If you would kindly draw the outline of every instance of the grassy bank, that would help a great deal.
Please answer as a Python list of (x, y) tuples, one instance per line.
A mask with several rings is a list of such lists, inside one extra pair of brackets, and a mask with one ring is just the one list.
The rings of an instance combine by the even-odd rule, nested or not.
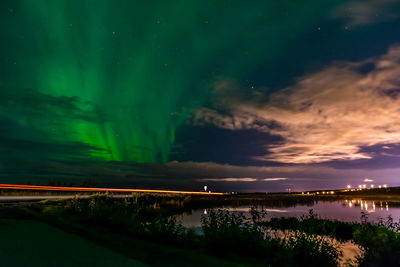
[(330, 236), (338, 240), (345, 241), (349, 240), (359, 245), (363, 250), (363, 254), (357, 258), (356, 262), (357, 266), (400, 266), (400, 222), (394, 222), (392, 218), (382, 219), (375, 223), (369, 222), (366, 214), (362, 213), (362, 223), (350, 223), (332, 220), (321, 219), (316, 215), (311, 210), (309, 214), (300, 218), (273, 218), (269, 221), (260, 223), (265, 227), (282, 230), (291, 230), (314, 235)]
[(108, 248), (148, 264), (161, 266), (170, 265), (232, 266), (236, 265), (251, 266), (279, 265), (288, 266), (304, 266), (310, 262), (317, 264), (324, 262), (331, 266), (336, 266), (340, 253), (338, 249), (325, 241), (314, 236), (301, 233), (292, 238), (286, 240), (266, 238), (261, 228), (255, 223), (262, 217), (256, 214), (251, 220), (242, 215), (225, 211), (212, 211), (203, 218), (202, 227), (204, 234), (199, 234), (178, 224), (172, 215), (174, 206), (176, 211), (189, 202), (190, 198), (180, 196), (136, 195), (130, 198), (120, 199), (111, 198), (107, 195), (97, 195), (83, 199), (77, 198), (59, 201), (45, 201), (27, 206), (20, 209), (12, 208), (13, 212), (3, 211), (0, 215), (22, 219), (30, 219), (39, 220), (55, 226), (63, 230), (75, 233)]
[[(0, 208), (0, 218), (6, 217), (27, 220), (40, 220), (68, 232), (74, 233), (107, 248), (148, 264), (158, 266), (172, 265), (231, 266), (237, 265), (250, 266), (338, 266), (341, 253), (341, 249), (321, 236), (330, 236), (338, 240), (351, 240), (364, 248), (363, 256), (358, 258), (357, 264), (361, 266), (398, 266), (400, 257), (399, 224), (390, 220), (382, 221), (377, 224), (370, 224), (365, 217), (362, 223), (347, 223), (320, 219), (312, 213), (300, 218), (282, 218), (266, 221), (263, 212), (252, 209), (250, 218), (241, 213), (210, 209), (208, 214), (202, 217), (202, 234), (183, 227), (172, 216), (194, 208), (237, 204), (237, 206), (261, 203), (265, 206), (265, 198), (254, 198), (250, 199), (246, 196), (191, 196), (164, 194), (134, 194), (130, 197), (117, 199), (108, 194), (97, 194), (87, 198), (76, 198), (56, 201), (52, 200), (15, 205), (11, 208), (4, 207)], [(315, 201), (311, 198), (273, 195), (269, 200), (269, 205), (294, 205), (302, 201)], [(281, 238), (275, 238), (265, 234), (266, 230), (270, 229), (291, 230), (291, 234)]]

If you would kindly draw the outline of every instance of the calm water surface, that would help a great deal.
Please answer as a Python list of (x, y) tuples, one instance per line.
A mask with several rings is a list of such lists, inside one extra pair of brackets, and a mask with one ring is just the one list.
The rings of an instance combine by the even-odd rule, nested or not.
[[(308, 214), (311, 208), (320, 218), (331, 219), (349, 222), (360, 222), (362, 212), (367, 213), (369, 221), (376, 222), (381, 218), (385, 219), (390, 215), (397, 223), (400, 219), (400, 206), (391, 207), (389, 202), (383, 201), (374, 201), (370, 200), (366, 201), (362, 200), (342, 200), (338, 201), (318, 201), (311, 205), (298, 205), (289, 207), (263, 208), (268, 213), (266, 218), (281, 217), (298, 217)], [(209, 209), (204, 209), (200, 210), (195, 210), (190, 214), (182, 215), (178, 217), (184, 226), (189, 227), (197, 227), (201, 226), (201, 217), (209, 211)], [(219, 208), (235, 212), (243, 212), (247, 215), (251, 206), (241, 206), (239, 207), (221, 207)]]

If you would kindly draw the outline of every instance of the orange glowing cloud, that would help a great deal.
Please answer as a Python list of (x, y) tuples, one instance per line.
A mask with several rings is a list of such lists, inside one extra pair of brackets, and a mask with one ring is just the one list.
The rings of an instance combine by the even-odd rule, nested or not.
[(224, 110), (223, 114), (208, 108), (202, 108), (197, 111), (193, 119), (195, 124), (213, 124), (222, 128), (234, 130), (253, 129), (282, 137), (283, 141), (278, 144), (265, 144), (269, 153), (255, 159), (289, 163), (311, 163), (335, 160), (344, 160), (367, 159), (373, 157), (369, 153), (361, 152), (360, 148), (379, 144), (383, 145), (400, 143), (400, 122), (399, 118), (400, 110), (400, 46), (393, 46), (385, 55), (360, 62), (338, 62), (320, 71), (302, 77), (293, 85), (269, 96), (259, 93), (247, 98), (242, 97), (238, 92), (240, 88), (237, 83), (230, 81), (221, 81), (216, 84), (216, 96), (214, 102), (215, 106)]

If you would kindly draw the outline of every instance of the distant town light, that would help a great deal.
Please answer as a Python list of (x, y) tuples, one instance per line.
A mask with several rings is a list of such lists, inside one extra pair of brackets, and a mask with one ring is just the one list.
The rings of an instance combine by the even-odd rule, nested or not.
[(362, 187), (365, 188), (368, 186), (365, 184), (363, 184)]
[(362, 185), (358, 185), (358, 186), (361, 190), (362, 186)]
[(370, 188), (374, 188), (374, 185), (372, 184), (371, 183)]
[(330, 191), (331, 194), (334, 194), (334, 191)]
[(382, 186), (380, 185), (377, 187), (382, 188)]
[(386, 188), (387, 188), (387, 184), (384, 184), (383, 187)]
[(347, 189), (351, 189), (351, 185), (347, 185)]
[(207, 192), (207, 185), (204, 186), (204, 191)]

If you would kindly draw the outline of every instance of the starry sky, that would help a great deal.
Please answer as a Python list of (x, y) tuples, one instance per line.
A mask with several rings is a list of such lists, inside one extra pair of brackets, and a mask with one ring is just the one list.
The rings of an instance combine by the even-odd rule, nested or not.
[(0, 8), (0, 183), (46, 183), (50, 180), (78, 183), (84, 179), (93, 179), (101, 185), (113, 186), (201, 190), (204, 184), (217, 191), (284, 191), (287, 187), (297, 191), (325, 188), (342, 188), (347, 184), (384, 184), (400, 187), (400, 2), (396, 0), (247, 1), (177, 0), (170, 1), (92, 0), (2, 0)]

